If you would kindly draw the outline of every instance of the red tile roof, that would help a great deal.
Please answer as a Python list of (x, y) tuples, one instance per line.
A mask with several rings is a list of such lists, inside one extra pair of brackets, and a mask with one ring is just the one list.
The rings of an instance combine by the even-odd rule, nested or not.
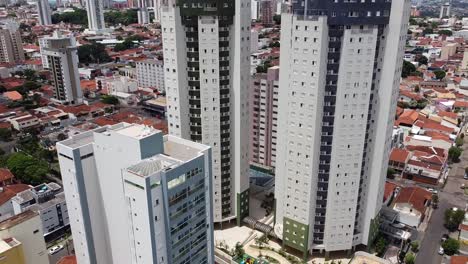
[(0, 193), (0, 205), (2, 205), (7, 202), (18, 193), (23, 191), (26, 190), (30, 189), (30, 186), (25, 184), (12, 184), (14, 185), (10, 185), (3, 187), (3, 189)]
[(468, 262), (468, 256), (452, 256), (450, 259), (450, 263), (453, 264), (467, 264)]
[(398, 187), (399, 186), (394, 183), (388, 182), (385, 183), (384, 196), (384, 201), (386, 201), (393, 193), (396, 187)]
[(22, 96), (19, 92), (15, 91), (8, 91), (3, 93), (3, 96), (9, 99), (10, 100), (15, 101), (22, 100), (23, 97)]
[(390, 161), (393, 161), (402, 163), (406, 163), (407, 160), (410, 153), (410, 152), (404, 149), (393, 148), (390, 155)]
[(454, 106), (454, 107), (461, 108), (468, 108), (468, 102), (464, 101), (455, 101)]
[(400, 191), (395, 201), (395, 203), (407, 203), (412, 205), (412, 207), (422, 213), (424, 213), (426, 208), (426, 205), (427, 201), (431, 200), (432, 196), (432, 193), (424, 189), (417, 187), (405, 187), (400, 190)]
[(13, 179), (14, 177), (14, 176), (9, 169), (5, 168), (0, 168), (0, 182), (2, 182)]
[(74, 256), (66, 256), (61, 258), (57, 263), (58, 264), (77, 264), (77, 261), (76, 256), (72, 255)]
[(396, 125), (404, 124), (407, 125), (412, 126), (415, 121), (419, 118), (419, 114), (417, 111), (413, 110), (405, 110), (399, 117), (396, 121)]

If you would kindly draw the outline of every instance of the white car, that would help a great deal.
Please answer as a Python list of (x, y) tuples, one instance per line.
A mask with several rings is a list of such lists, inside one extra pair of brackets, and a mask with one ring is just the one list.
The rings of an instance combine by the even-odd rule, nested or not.
[(444, 255), (444, 249), (441, 247), (439, 247), (438, 254), (443, 255)]
[(52, 255), (58, 252), (64, 248), (63, 245), (59, 245), (55, 246), (49, 249), (49, 254)]

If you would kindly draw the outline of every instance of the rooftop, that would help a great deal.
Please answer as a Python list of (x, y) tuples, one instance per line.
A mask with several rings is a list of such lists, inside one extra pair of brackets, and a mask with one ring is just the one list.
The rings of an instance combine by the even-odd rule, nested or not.
[(137, 175), (144, 177), (149, 176), (153, 174), (158, 171), (160, 171), (172, 166), (173, 165), (178, 164), (178, 162), (158, 154), (150, 158), (144, 160), (128, 168), (128, 172), (129, 171)]
[(173, 136), (166, 136), (164, 144), (164, 154), (178, 160), (187, 161), (199, 156), (201, 151), (208, 147), (204, 145), (192, 142), (187, 140), (182, 140), (178, 138), (175, 139), (180, 140), (180, 142), (175, 141)]
[(28, 210), (19, 214), (9, 218), (1, 222), (0, 223), (0, 230), (6, 230), (17, 225), (27, 221), (39, 215), (37, 213), (30, 210)]

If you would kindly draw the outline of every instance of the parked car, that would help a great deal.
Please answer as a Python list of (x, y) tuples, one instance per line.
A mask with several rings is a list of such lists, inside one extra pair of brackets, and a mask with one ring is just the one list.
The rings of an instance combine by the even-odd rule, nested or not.
[(438, 252), (438, 254), (443, 255), (444, 255), (444, 250), (440, 245)]
[(468, 178), (468, 172), (465, 172), (464, 177), (463, 178), (467, 180)]
[(58, 245), (56, 246), (55, 246), (49, 249), (49, 254), (52, 255), (53, 255), (58, 252), (64, 248), (63, 245)]
[(447, 234), (443, 234), (441, 240), (441, 242), (445, 242), (449, 237), (449, 235)]

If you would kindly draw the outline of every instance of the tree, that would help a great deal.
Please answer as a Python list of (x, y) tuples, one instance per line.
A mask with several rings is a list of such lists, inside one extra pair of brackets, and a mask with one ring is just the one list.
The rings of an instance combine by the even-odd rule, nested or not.
[(444, 249), (444, 253), (450, 256), (451, 256), (457, 253), (460, 247), (460, 242), (457, 240), (452, 238), (448, 238), (447, 240), (442, 243), (442, 248)]
[(115, 38), (120, 41), (123, 40), (124, 40), (122, 36), (120, 35), (119, 35)]
[(413, 252), (417, 252), (419, 248), (419, 243), (418, 241), (415, 241), (411, 242), (411, 249)]
[(375, 244), (375, 250), (378, 256), (383, 256), (387, 247), (387, 241), (381, 235), (377, 240)]
[(415, 262), (415, 255), (413, 253), (409, 252), (410, 253), (407, 253), (404, 259), (405, 264), (414, 264)]
[(456, 138), (455, 142), (457, 147), (459, 147), (463, 145), (464, 144), (464, 140), (463, 138), (459, 136), (459, 137)]
[(433, 34), (434, 32), (432, 28), (425, 28), (423, 31), (423, 35)]
[(450, 30), (440, 30), (439, 29), (438, 34), (442, 35), (451, 36), (453, 35), (453, 32)]
[(16, 177), (22, 182), (27, 184), (36, 185), (43, 183), (43, 179), (48, 172), (48, 167), (46, 163), (33, 157), (21, 152), (18, 152), (11, 155), (6, 162), (7, 166)]
[(462, 152), (462, 149), (458, 147), (454, 146), (450, 147), (448, 154), (449, 159), (453, 162), (458, 162), (459, 160), (459, 158)]
[(458, 230), (459, 225), (463, 222), (465, 216), (465, 212), (463, 210), (459, 210), (447, 209), (445, 212), (444, 221), (444, 225), (449, 231), (453, 232), (457, 230)]
[(26, 89), (28, 91), (37, 89), (41, 87), (41, 85), (33, 81), (26, 81), (23, 85), (24, 89)]
[(436, 79), (441, 80), (446, 76), (446, 75), (445, 71), (441, 70), (437, 70), (433, 72), (435, 75)]
[(101, 102), (108, 104), (116, 105), (119, 104), (119, 101), (117, 97), (110, 95), (103, 95), (101, 98)]
[(78, 25), (86, 26), (88, 25), (87, 12), (85, 9), (81, 9), (76, 8), (75, 7), (73, 12), (65, 12), (60, 14), (55, 12), (52, 16), (52, 22), (53, 24), (57, 24), (61, 22), (73, 24)]
[(420, 55), (417, 60), (417, 62), (421, 65), (427, 65), (428, 63), (428, 58), (422, 55)]
[(237, 242), (234, 249), (234, 258), (236, 258), (237, 259), (242, 257), (245, 253), (245, 252), (242, 245), (238, 242)]
[(389, 178), (393, 178), (394, 174), (396, 174), (396, 170), (392, 168), (388, 168), (387, 171), (387, 177)]
[(439, 199), (438, 195), (436, 194), (432, 194), (431, 201), (431, 202), (433, 208), (437, 208), (438, 207)]
[(276, 47), (280, 47), (280, 42), (276, 41), (275, 42), (271, 42), (269, 45), (270, 48)]
[(417, 84), (414, 88), (414, 92), (419, 93), (420, 91), (420, 86), (418, 85)]
[(108, 54), (106, 50), (104, 45), (97, 43), (91, 43), (93, 44), (89, 44), (83, 45), (78, 47), (78, 54), (80, 63), (85, 63), (83, 64), (92, 63), (101, 63), (110, 62), (113, 60), (112, 59)]
[(24, 76), (27, 80), (32, 81), (36, 80), (37, 76), (35, 71), (31, 69), (25, 69), (23, 73), (24, 73)]
[(10, 141), (12, 136), (12, 133), (10, 129), (4, 128), (0, 128), (0, 139), (3, 141)]
[(63, 141), (63, 140), (67, 139), (67, 135), (63, 133), (59, 133), (57, 136), (57, 140), (59, 141)]
[(138, 23), (138, 19), (137, 10), (131, 9), (127, 9), (129, 10), (121, 11), (114, 10), (110, 11), (104, 13), (104, 19), (106, 23), (112, 26), (116, 26), (119, 24), (127, 25), (131, 24)]
[(402, 75), (400, 75), (404, 78), (408, 77), (411, 73), (416, 71), (416, 67), (412, 63), (405, 60), (403, 62)]
[(274, 15), (273, 18), (274, 22), (278, 25), (282, 24), (281, 23), (281, 15)]

